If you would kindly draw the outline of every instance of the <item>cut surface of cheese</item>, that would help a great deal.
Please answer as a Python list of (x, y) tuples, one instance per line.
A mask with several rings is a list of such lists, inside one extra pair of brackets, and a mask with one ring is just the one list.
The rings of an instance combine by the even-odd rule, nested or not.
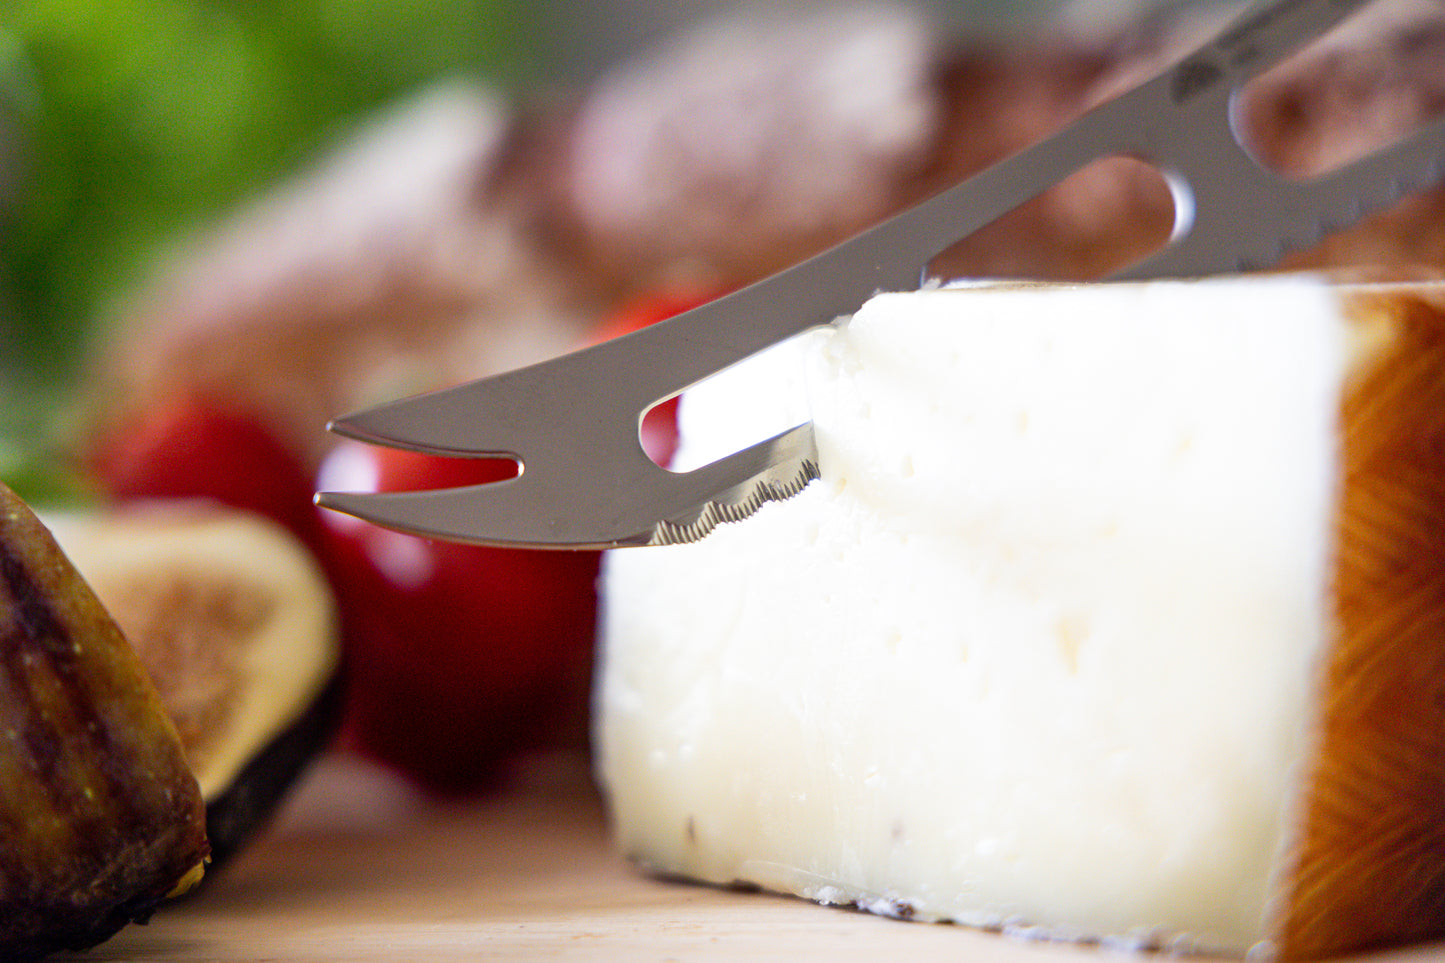
[(1053, 937), (1307, 957), (1445, 932), (1445, 481), (1445, 433), (1427, 413), (1445, 411), (1445, 322), (1434, 285), (1334, 285), (1311, 275), (1146, 284), (977, 286), (878, 296), (847, 320), (723, 376), (683, 401), (684, 458), (738, 434), (735, 398), (795, 397), (816, 425), (822, 477), (799, 494), (689, 546), (612, 552), (606, 561), (602, 664), (597, 691), (598, 766), (624, 852), (655, 870), (715, 883), (741, 883), (898, 916), (1015, 929)]

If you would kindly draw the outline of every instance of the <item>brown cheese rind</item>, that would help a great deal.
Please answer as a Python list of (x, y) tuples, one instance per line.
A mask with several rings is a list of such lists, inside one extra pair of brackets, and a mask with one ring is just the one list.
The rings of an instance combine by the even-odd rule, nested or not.
[(0, 959), (21, 960), (96, 944), (130, 921), (144, 919), (182, 880), (192, 877), (207, 855), (204, 805), (176, 734), (151, 683), (112, 620), (36, 518), (9, 490), (0, 486)]
[(1361, 307), (1374, 323), (1386, 311), (1395, 333), (1389, 344), (1353, 383), (1343, 402), (1342, 433), (1343, 474), (1336, 567), (1337, 633), (1325, 674), (1319, 752), (1306, 798), (1300, 847), (1278, 944), (1283, 959), (1312, 959), (1445, 936), (1445, 310), (1420, 293), (1367, 298)]

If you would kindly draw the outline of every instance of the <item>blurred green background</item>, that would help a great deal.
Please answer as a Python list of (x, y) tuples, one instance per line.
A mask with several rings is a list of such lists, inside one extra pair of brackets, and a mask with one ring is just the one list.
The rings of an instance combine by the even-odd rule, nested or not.
[(143, 280), (159, 251), (275, 179), (304, 165), (307, 158), (375, 109), (440, 77), (464, 75), (514, 87), (537, 78), (537, 59), (530, 53), (540, 28), (521, 0), (7, 0), (0, 14), (0, 433), (33, 431), (48, 399), (61, 395), (91, 324), (105, 319), (116, 297)]

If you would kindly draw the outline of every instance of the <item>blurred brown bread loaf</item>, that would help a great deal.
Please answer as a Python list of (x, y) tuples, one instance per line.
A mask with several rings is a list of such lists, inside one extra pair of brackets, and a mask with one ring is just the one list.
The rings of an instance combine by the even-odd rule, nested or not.
[[(1101, 36), (1069, 33), (955, 44), (906, 9), (831, 10), (811, 18), (711, 22), (633, 60), (565, 99), (520, 104), (487, 90), (457, 85), (431, 91), (201, 239), (136, 300), (124, 327), (102, 340), (95, 366), (96, 409), (112, 419), (168, 393), (198, 390), (257, 408), (313, 459), (325, 450), (325, 418), (358, 405), (544, 358), (575, 346), (601, 314), (635, 291), (682, 284), (718, 289), (746, 283), (827, 246), (1031, 142), (1196, 42), (1229, 11), (1208, 7)], [(1440, 112), (1445, 103), (1445, 9), (1430, 0), (1386, 0), (1318, 49), (1255, 83), (1244, 116), (1262, 158), (1293, 176), (1323, 170)], [(1120, 162), (1091, 167), (999, 225), (959, 244), (937, 263), (947, 275), (1095, 276), (1160, 242), (1170, 223), (1169, 196), (1156, 174), (1136, 164)], [(1295, 266), (1375, 264), (1445, 266), (1445, 190), (1434, 190), (1291, 258)]]

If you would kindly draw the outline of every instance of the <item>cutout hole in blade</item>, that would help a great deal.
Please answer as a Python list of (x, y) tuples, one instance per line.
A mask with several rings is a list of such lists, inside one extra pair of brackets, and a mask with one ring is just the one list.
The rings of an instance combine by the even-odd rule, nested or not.
[(926, 267), (926, 278), (942, 281), (970, 278), (991, 278), (1069, 281), (1099, 279), (1141, 260), (1166, 246), (1176, 226), (1175, 194), (1165, 176), (1156, 167), (1132, 157), (1114, 155), (1085, 166), (1036, 197), (958, 241), (933, 258)]
[(1262, 168), (1292, 180), (1306, 180), (1324, 175), (1393, 145), (1445, 113), (1445, 7), (1434, 0), (1394, 0), (1369, 6), (1320, 39), (1298, 51), (1245, 85), (1235, 99), (1233, 125), (1241, 145)]
[[(594, 333), (593, 342), (600, 342), (623, 336), (678, 315), (727, 294), (730, 289), (698, 284), (675, 284), (636, 297), (624, 303), (603, 319)], [(679, 400), (675, 397), (658, 401), (639, 417), (639, 443), (649, 458), (660, 467), (669, 468), (678, 444), (677, 413)]]
[(639, 441), (643, 450), (654, 463), (664, 468), (670, 468), (678, 445), (678, 416), (679, 398), (674, 397), (658, 403), (643, 413), (639, 426)]

